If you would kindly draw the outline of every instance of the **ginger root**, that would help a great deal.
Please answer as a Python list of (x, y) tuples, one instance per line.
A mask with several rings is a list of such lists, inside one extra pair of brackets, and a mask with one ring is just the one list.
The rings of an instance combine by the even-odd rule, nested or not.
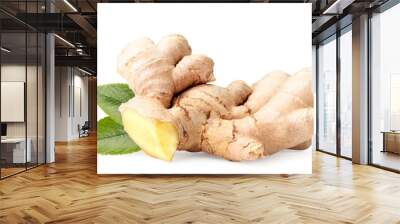
[(145, 96), (159, 100), (165, 107), (169, 107), (172, 99), (174, 95), (191, 86), (206, 83), (214, 80), (213, 69), (213, 61), (209, 58), (203, 55), (191, 55), (191, 49), (186, 39), (180, 35), (170, 35), (161, 39), (157, 45), (151, 40), (147, 38), (143, 38), (130, 43), (121, 53), (118, 58), (118, 72), (127, 80), (130, 87), (136, 95)]
[(184, 37), (179, 35), (170, 35), (165, 37), (156, 45), (150, 39), (144, 38), (131, 43), (120, 55), (118, 63), (118, 71), (127, 80), (130, 87), (135, 93), (135, 97), (120, 107), (124, 127), (129, 136), (148, 154), (154, 157), (165, 160), (171, 160), (176, 150), (184, 150), (194, 152), (202, 151), (234, 161), (253, 160), (276, 152), (284, 148), (300, 149), (309, 148), (313, 131), (313, 96), (311, 88), (311, 72), (307, 70), (302, 70), (292, 76), (280, 71), (270, 73), (251, 87), (247, 86), (243, 81), (234, 81), (225, 88), (206, 83), (214, 80), (213, 71), (213, 61), (208, 57), (201, 55), (191, 55), (191, 49)]
[[(288, 77), (279, 87), (270, 99), (266, 100), (264, 105), (257, 111), (256, 108), (249, 107), (251, 100), (258, 100), (251, 97), (258, 92), (256, 91), (252, 94), (244, 105), (249, 108), (249, 114), (239, 119), (226, 119), (219, 117), (209, 119), (204, 129), (202, 150), (234, 161), (249, 160), (253, 160), (276, 152), (286, 148), (299, 149), (307, 149), (310, 145), (313, 132), (313, 96), (311, 86), (311, 76), (309, 70), (301, 70), (292, 76)], [(268, 88), (268, 84), (264, 84), (264, 89)], [(273, 74), (271, 74), (264, 79), (266, 79)]]

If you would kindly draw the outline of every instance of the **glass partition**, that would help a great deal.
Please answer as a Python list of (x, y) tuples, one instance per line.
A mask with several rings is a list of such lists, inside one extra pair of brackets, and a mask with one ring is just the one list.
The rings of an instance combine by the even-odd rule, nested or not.
[(27, 108), (26, 106), (27, 116), (27, 150), (30, 151), (30, 159), (27, 164), (27, 168), (33, 167), (37, 165), (37, 161), (38, 153), (37, 155), (38, 143), (37, 139), (38, 115), (38, 90), (37, 86), (38, 82), (38, 69), (37, 62), (38, 64), (37, 46), (38, 36), (36, 32), (28, 32), (27, 35), (27, 96), (26, 100)]
[(1, 122), (3, 131), (1, 142), (1, 174), (3, 178), (25, 170), (26, 168), (26, 163), (31, 161), (31, 152), (26, 139), (27, 128), (26, 123), (26, 109), (25, 111), (26, 95), (27, 67), (26, 63), (27, 59), (26, 36), (26, 32), (4, 33), (1, 34), (1, 45), (2, 49), (1, 64)]
[(348, 26), (342, 33), (340, 37), (340, 123), (340, 133), (341, 137), (340, 144), (340, 155), (348, 158), (352, 158), (352, 35), (351, 26)]
[(370, 119), (371, 121), (370, 132), (372, 144), (371, 146), (370, 157), (372, 164), (400, 171), (400, 65), (399, 61), (400, 55), (400, 34), (398, 31), (398, 26), (400, 19), (400, 4), (399, 4), (382, 13), (373, 15), (371, 19), (372, 49), (372, 53), (371, 92), (370, 105), (371, 103)]
[[(46, 90), (45, 81), (45, 61), (46, 57), (45, 50), (46, 39), (44, 34), (32, 27), (5, 14), (0, 11), (0, 45), (1, 49), (0, 64), (0, 112), (1, 133), (0, 156), (0, 179), (4, 178), (36, 166), (45, 163), (45, 94)], [(27, 12), (32, 13), (42, 12), (43, 1), (30, 1), (27, 6), (25, 0), (18, 2), (18, 12), (21, 13)], [(1, 2), (0, 7), (7, 3)], [(5, 19), (8, 23), (2, 23)]]
[(336, 154), (336, 36), (333, 36), (324, 43), (320, 44), (318, 48), (318, 117), (318, 149), (327, 152)]

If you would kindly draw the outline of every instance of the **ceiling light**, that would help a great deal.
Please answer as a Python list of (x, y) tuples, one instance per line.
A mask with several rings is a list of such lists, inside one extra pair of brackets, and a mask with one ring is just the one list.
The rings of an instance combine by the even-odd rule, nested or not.
[(79, 48), (77, 48), (76, 51), (78, 55), (84, 55), (83, 49)]
[(64, 0), (64, 3), (68, 5), (74, 12), (78, 12), (78, 11), (68, 0)]
[(74, 48), (75, 48), (75, 45), (65, 39), (60, 36), (56, 34), (53, 35), (68, 45)]
[(79, 70), (84, 73), (91, 76), (93, 75), (89, 72), (85, 70), (78, 67), (78, 71)]
[(322, 14), (342, 14), (344, 9), (346, 8), (356, 0), (337, 0), (325, 10), (324, 11)]
[(10, 53), (12, 51), (4, 47), (1, 47), (1, 49), (0, 47), (1, 51), (3, 51), (7, 53)]

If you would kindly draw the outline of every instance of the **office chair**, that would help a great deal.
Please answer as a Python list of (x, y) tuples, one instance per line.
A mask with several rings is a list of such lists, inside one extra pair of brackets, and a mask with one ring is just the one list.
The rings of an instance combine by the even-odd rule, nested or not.
[(90, 125), (89, 121), (85, 121), (84, 126), (83, 124), (81, 128), (79, 124), (78, 126), (79, 132), (79, 138), (82, 137), (87, 137), (89, 134)]

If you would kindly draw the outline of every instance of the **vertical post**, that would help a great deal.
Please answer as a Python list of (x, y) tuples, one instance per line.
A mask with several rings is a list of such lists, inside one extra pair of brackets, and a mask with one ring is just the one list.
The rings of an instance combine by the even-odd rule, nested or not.
[[(371, 24), (372, 12), (368, 13), (367, 23), (368, 33), (367, 31), (368, 39), (368, 50), (367, 54), (368, 58), (368, 89), (367, 88), (368, 94), (368, 127), (367, 125), (368, 131), (368, 144), (367, 161), (368, 165), (373, 163), (372, 138), (373, 140), (372, 129), (373, 125), (372, 114), (374, 113), (372, 107), (373, 98), (372, 93), (372, 75), (373, 69), (371, 61), (372, 49), (372, 44), (371, 39), (378, 36), (372, 36), (371, 28)], [(379, 52), (374, 52), (375, 58), (381, 58), (376, 54)], [(376, 64), (380, 65), (380, 59), (379, 60)], [(378, 67), (380, 70), (380, 66), (375, 66)]]
[[(36, 31), (36, 162), (35, 166), (38, 166), (39, 164), (39, 31)], [(39, 4), (40, 3), (36, 2), (36, 13), (39, 13)], [(38, 17), (36, 21), (37, 23), (38, 21)]]
[[(1, 103), (1, 85), (2, 75), (1, 71), (2, 65), (2, 59), (1, 55), (2, 55), (0, 51), (0, 129), (1, 127), (1, 123), (2, 125), (1, 118), (1, 110), (2, 112)], [(2, 145), (0, 142), (0, 181), (2, 178), (2, 172), (1, 174), (2, 169), (2, 165), (1, 158), (2, 158), (1, 153), (2, 149)], [(0, 23), (0, 48), (2, 45), (2, 23)], [(0, 136), (1, 138), (1, 134), (0, 132)], [(1, 133), (1, 129), (0, 131)]]
[(341, 55), (340, 48), (340, 39), (341, 33), (339, 29), (339, 27), (337, 27), (336, 36), (336, 155), (340, 157), (341, 155), (341, 95), (340, 97), (341, 90), (340, 86), (341, 82), (341, 64), (340, 53)]
[(313, 45), (313, 53), (312, 57), (313, 67), (312, 72), (313, 70), (313, 89), (315, 98), (314, 101), (315, 114), (314, 112), (315, 121), (314, 119), (315, 125), (315, 133), (313, 137), (313, 149), (318, 149), (318, 70), (317, 72), (318, 66), (318, 45)]
[[(55, 161), (55, 146), (54, 142), (55, 132), (55, 48), (54, 33), (47, 33), (46, 36), (46, 163), (51, 163)], [(51, 1), (46, 1), (46, 12), (54, 12), (54, 7)]]
[(352, 93), (353, 97), (352, 102), (352, 159), (354, 163), (363, 164), (368, 164), (368, 81), (369, 73), (368, 48), (368, 15), (364, 14), (352, 20), (353, 21), (352, 48), (353, 55), (352, 56), (352, 71), (353, 75), (352, 80)]
[[(28, 74), (28, 24), (25, 23), (25, 74), (24, 93), (24, 113), (25, 133), (25, 169), (26, 171), (28, 167), (27, 164), (28, 158), (27, 156), (28, 144), (27, 140), (28, 130), (27, 107), (27, 94)], [(26, 22), (27, 20), (27, 2), (25, 2), (25, 11), (24, 16)]]

